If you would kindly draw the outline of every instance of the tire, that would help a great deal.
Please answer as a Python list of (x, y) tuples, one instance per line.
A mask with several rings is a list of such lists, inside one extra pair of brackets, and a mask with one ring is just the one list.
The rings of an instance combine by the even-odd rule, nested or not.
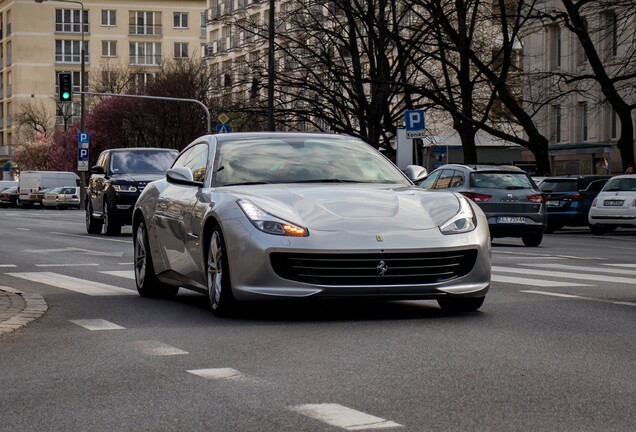
[(120, 235), (122, 226), (116, 219), (113, 214), (112, 208), (110, 204), (106, 201), (104, 204), (104, 211), (103, 224), (104, 232), (107, 236), (111, 236)]
[(602, 235), (606, 233), (607, 231), (605, 226), (600, 224), (592, 224), (594, 225), (589, 225), (590, 231), (595, 235)]
[(209, 243), (206, 268), (209, 301), (212, 312), (215, 316), (229, 316), (235, 308), (235, 301), (231, 289), (229, 270), (225, 244), (220, 227), (216, 224), (211, 235)]
[(543, 232), (538, 234), (534, 234), (530, 235), (522, 236), (522, 240), (525, 246), (530, 247), (537, 247), (541, 244), (543, 236)]
[(477, 310), (484, 304), (485, 297), (466, 297), (468, 298), (460, 297), (447, 296), (445, 297), (441, 297), (437, 299), (438, 304), (444, 311), (453, 313), (457, 313), (472, 312)]
[(92, 216), (93, 210), (90, 201), (86, 207), (86, 227), (87, 233), (92, 234), (97, 234), (101, 233), (103, 222), (102, 220), (97, 219)]
[(149, 246), (147, 229), (143, 219), (138, 225), (133, 239), (134, 247), (134, 267), (135, 281), (138, 293), (143, 297), (151, 297), (168, 298), (173, 297), (177, 294), (179, 287), (163, 283), (158, 280), (156, 276)]

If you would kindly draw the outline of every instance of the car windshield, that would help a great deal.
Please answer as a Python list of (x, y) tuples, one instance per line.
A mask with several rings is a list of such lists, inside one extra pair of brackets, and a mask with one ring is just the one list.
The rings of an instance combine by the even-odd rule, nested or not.
[(65, 187), (60, 189), (58, 192), (58, 193), (63, 194), (75, 194), (76, 192), (76, 188), (74, 187)]
[(540, 189), (545, 192), (568, 192), (577, 191), (578, 189), (577, 180), (545, 180), (540, 184)]
[(110, 161), (110, 173), (115, 174), (148, 173), (153, 173), (162, 174), (166, 172), (172, 164), (176, 156), (176, 153), (165, 151), (129, 151), (121, 151), (113, 152)]
[(280, 183), (323, 183), (351, 182), (405, 184), (410, 184), (404, 175), (390, 162), (369, 145), (356, 139), (310, 136), (299, 136), (288, 138), (271, 137), (263, 138), (245, 138), (228, 141), (221, 141), (217, 147), (217, 154), (214, 172), (213, 185), (220, 186), (247, 184)]
[(476, 188), (497, 189), (504, 189), (508, 190), (517, 189), (532, 189), (534, 188), (529, 177), (523, 172), (516, 173), (506, 172), (475, 172), (471, 174), (471, 185)]
[(603, 189), (603, 191), (636, 191), (636, 178), (613, 178), (615, 179), (610, 179)]
[(46, 190), (46, 193), (55, 194), (60, 193), (60, 192), (62, 189), (62, 187), (58, 187), (56, 188), (50, 188)]

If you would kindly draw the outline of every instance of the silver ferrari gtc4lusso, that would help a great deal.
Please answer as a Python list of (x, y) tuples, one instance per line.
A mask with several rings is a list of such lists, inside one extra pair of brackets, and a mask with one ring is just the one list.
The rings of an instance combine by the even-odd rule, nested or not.
[(133, 216), (134, 265), (137, 289), (141, 296), (166, 297), (176, 295), (180, 286), (207, 294), (212, 310), (217, 315), (227, 315), (242, 301), (322, 298), (435, 299), (442, 309), (455, 312), (474, 311), (481, 306), (489, 288), (491, 268), (489, 228), (483, 212), (469, 199), (454, 193), (430, 192), (416, 186), (392, 163), (367, 143), (349, 136), (315, 133), (274, 133), (260, 132), (207, 135), (195, 140), (180, 153), (165, 178), (148, 184), (136, 203)]

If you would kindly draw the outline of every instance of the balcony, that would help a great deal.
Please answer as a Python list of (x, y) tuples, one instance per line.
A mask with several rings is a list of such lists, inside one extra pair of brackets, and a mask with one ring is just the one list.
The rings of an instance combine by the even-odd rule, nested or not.
[(162, 25), (129, 25), (129, 36), (162, 36)]
[(148, 66), (161, 66), (162, 62), (162, 55), (133, 55), (129, 57), (129, 65)]

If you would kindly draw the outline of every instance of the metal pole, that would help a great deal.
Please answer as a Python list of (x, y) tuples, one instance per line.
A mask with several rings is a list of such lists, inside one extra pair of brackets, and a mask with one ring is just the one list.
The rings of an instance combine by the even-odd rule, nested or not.
[(269, 5), (269, 31), (268, 38), (269, 42), (268, 53), (268, 107), (267, 111), (268, 115), (268, 131), (275, 131), (274, 108), (274, 93), (275, 71), (275, 60), (274, 56), (275, 52), (274, 46), (275, 40), (275, 0), (270, 0)]
[[(80, 19), (81, 31), (81, 58), (80, 81), (81, 98), (80, 117), (80, 132), (85, 132), (85, 47), (84, 14), (84, 7), (83, 3), (78, 1), (81, 6), (81, 15)], [(85, 171), (80, 171), (80, 209), (84, 210), (86, 206), (86, 196), (85, 198), (86, 190), (86, 184)]]

